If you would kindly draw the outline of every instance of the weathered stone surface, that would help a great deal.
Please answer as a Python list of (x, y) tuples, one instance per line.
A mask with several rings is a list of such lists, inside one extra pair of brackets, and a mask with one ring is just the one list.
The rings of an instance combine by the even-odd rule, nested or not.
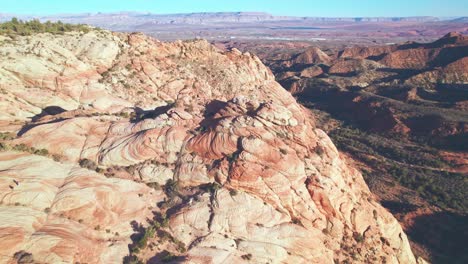
[[(17, 118), (28, 122), (16, 139), (4, 141), (8, 145), (20, 145), (49, 150), (46, 157), (8, 150), (0, 154), (0, 196), (2, 203), (0, 211), (0, 259), (8, 263), (14, 254), (23, 250), (31, 253), (35, 261), (48, 262), (117, 263), (129, 254), (130, 237), (133, 232), (131, 221), (145, 226), (159, 215), (166, 215), (168, 220), (139, 252), (132, 254), (146, 261), (157, 262), (164, 249), (181, 256), (188, 263), (239, 263), (249, 259), (253, 263), (308, 263), (359, 262), (416, 263), (407, 239), (396, 219), (375, 201), (358, 171), (347, 164), (326, 134), (315, 126), (312, 115), (297, 103), (292, 96), (277, 83), (268, 69), (255, 56), (237, 51), (221, 52), (204, 41), (163, 43), (139, 34), (116, 34), (93, 32), (85, 35), (82, 41), (76, 40), (78, 32), (63, 36), (39, 35), (32, 40), (62, 44), (40, 46), (37, 52), (27, 58), (28, 65), (37, 64), (49, 70), (30, 70), (19, 60), (24, 57), (17, 46), (29, 37), (0, 46), (0, 55), (11, 49), (13, 59), (6, 58), (0, 65), (2, 96), (11, 102), (2, 109), (2, 119), (12, 122)], [(48, 106), (59, 106), (67, 111), (54, 115), (46, 113), (31, 120)], [(76, 166), (84, 158), (97, 164), (97, 172)], [(72, 77), (56, 81), (61, 72), (72, 72)], [(5, 68), (17, 66), (18, 76)], [(28, 100), (34, 94), (35, 102)]]

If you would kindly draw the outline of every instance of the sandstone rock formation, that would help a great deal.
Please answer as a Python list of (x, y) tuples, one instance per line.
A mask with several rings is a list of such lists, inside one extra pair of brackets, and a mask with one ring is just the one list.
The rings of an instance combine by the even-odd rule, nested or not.
[(305, 65), (314, 64), (318, 64), (320, 63), (327, 64), (331, 62), (331, 58), (325, 53), (318, 48), (316, 47), (312, 47), (307, 49), (307, 50), (300, 54), (294, 59), (294, 63), (297, 64), (307, 64)]
[[(294, 42), (290, 47), (283, 42), (269, 42), (258, 48), (258, 42), (227, 44), (242, 50), (258, 52), (263, 62), (271, 68), (277, 80), (305, 106), (309, 107), (315, 114), (317, 125), (329, 133), (340, 150), (348, 153), (365, 172), (365, 178), (370, 188), (395, 215), (417, 215), (421, 207), (429, 213), (419, 218), (419, 222), (407, 223), (409, 217), (397, 217), (408, 232), (413, 251), (419, 256), (423, 256), (435, 263), (450, 263), (459, 261), (466, 254), (455, 246), (461, 243), (457, 235), (452, 235), (443, 243), (431, 243), (439, 240), (433, 237), (460, 233), (458, 228), (464, 228), (463, 224), (454, 225), (444, 224), (439, 219), (465, 219), (468, 211), (468, 204), (465, 199), (467, 187), (466, 183), (468, 118), (467, 106), (468, 70), (468, 46), (467, 37), (459, 33), (450, 33), (431, 43), (408, 42), (399, 44), (379, 45), (357, 44), (357, 46), (343, 48), (330, 41), (303, 43)], [(294, 59), (307, 56), (309, 47), (318, 45), (326, 52), (331, 60), (327, 65), (318, 62), (305, 65)], [(449, 228), (429, 233), (425, 223), (435, 221)]]
[(466, 49), (468, 42), (468, 37), (456, 32), (451, 32), (444, 36), (440, 39), (432, 43), (419, 43), (411, 42), (403, 44), (397, 44), (386, 46), (356, 47), (347, 48), (340, 53), (340, 58), (351, 58), (368, 59), (377, 61), (391, 68), (398, 69), (420, 69), (424, 70), (428, 68), (439, 67), (443, 67), (457, 60), (468, 56)]
[[(305, 101), (314, 100), (325, 101), (328, 108), (338, 107), (335, 111), (353, 117), (350, 119), (359, 122), (364, 121), (364, 127), (373, 131), (397, 132), (406, 135), (421, 129), (414, 124), (410, 117), (432, 114), (438, 114), (432, 110), (428, 112), (421, 107), (404, 107), (393, 99), (400, 100), (411, 104), (420, 102), (425, 105), (429, 101), (434, 101), (434, 107), (440, 107), (441, 102), (447, 101), (448, 109), (453, 103), (455, 111), (442, 109), (450, 113), (444, 114), (447, 120), (437, 123), (442, 126), (424, 130), (428, 133), (413, 133), (413, 134), (437, 137), (435, 141), (446, 141), (446, 135), (462, 135), (467, 133), (465, 113), (458, 113), (456, 106), (460, 105), (459, 101), (466, 100), (466, 87), (468, 83), (468, 37), (457, 33), (453, 32), (432, 43), (408, 43), (383, 46), (355, 47), (346, 48), (339, 52), (336, 59), (332, 59), (334, 55), (329, 56), (328, 67), (324, 67), (321, 62), (314, 62), (310, 59), (310, 63), (305, 70), (301, 68), (302, 62), (295, 62), (294, 58), (311, 57), (310, 52), (316, 48), (307, 49), (299, 55), (292, 56), (290, 60), (285, 59), (279, 62), (290, 61), (289, 65), (282, 70), (275, 60), (270, 67), (274, 69), (277, 80), (293, 94), (305, 97)], [(385, 96), (392, 99), (383, 105)], [(366, 94), (365, 99), (361, 98), (362, 91)], [(377, 105), (374, 101), (380, 101)]]
[(253, 55), (235, 50), (223, 53), (203, 40), (163, 43), (140, 34), (119, 34), (95, 30), (88, 33), (67, 33), (62, 36), (43, 34), (13, 39), (3, 38), (0, 47), (0, 117), (3, 132), (18, 133), (12, 139), (5, 137), (1, 144), (0, 163), (0, 263), (13, 263), (23, 258), (42, 263), (116, 263), (138, 259), (151, 263), (176, 259), (188, 263), (334, 263), (415, 263), (408, 241), (396, 219), (377, 202), (367, 187), (361, 175), (337, 150), (326, 134), (314, 125), (313, 116), (276, 82), (270, 71)]
[(328, 72), (335, 75), (357, 75), (357, 74), (375, 70), (383, 67), (384, 66), (374, 61), (363, 59), (346, 59), (344, 60), (340, 60), (334, 63), (330, 68)]

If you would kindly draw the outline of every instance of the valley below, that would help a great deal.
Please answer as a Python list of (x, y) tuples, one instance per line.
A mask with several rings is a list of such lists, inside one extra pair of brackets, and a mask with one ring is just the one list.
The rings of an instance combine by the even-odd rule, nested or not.
[(337, 147), (356, 162), (372, 192), (378, 196), (382, 204), (394, 214), (408, 233), (415, 252), (436, 263), (464, 263), (467, 258), (462, 246), (467, 234), (467, 199), (468, 187), (466, 183), (468, 168), (467, 142), (468, 114), (466, 105), (468, 98), (468, 38), (458, 33), (451, 33), (431, 43), (408, 42), (395, 45), (353, 45), (343, 48), (323, 42), (314, 43), (286, 42), (255, 42), (229, 41), (215, 43), (222, 48), (235, 48), (257, 54), (267, 66), (271, 68), (278, 82), (293, 94), (300, 103), (313, 111), (318, 123), (330, 136)]

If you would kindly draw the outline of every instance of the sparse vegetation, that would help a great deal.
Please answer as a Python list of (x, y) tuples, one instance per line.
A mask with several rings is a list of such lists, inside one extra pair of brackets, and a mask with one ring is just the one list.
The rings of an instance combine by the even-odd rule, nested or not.
[(0, 132), (0, 140), (11, 140), (15, 138), (15, 135), (13, 133), (7, 132)]
[(214, 182), (201, 186), (202, 189), (208, 192), (213, 194), (217, 192), (221, 187), (221, 185), (216, 182)]
[(79, 162), (79, 164), (82, 168), (86, 168), (90, 170), (94, 170), (94, 172), (97, 168), (97, 166), (95, 162), (86, 158), (85, 159), (81, 159)]
[(130, 114), (127, 112), (120, 112), (118, 115), (121, 117), (126, 118), (130, 118)]
[(250, 254), (245, 254), (240, 257), (244, 260), (251, 260), (252, 258), (252, 254), (248, 253)]
[(148, 243), (148, 239), (152, 238), (155, 234), (156, 233), (156, 229), (152, 226), (149, 226), (149, 227), (145, 229), (143, 236), (136, 242), (135, 247), (141, 250), (142, 249), (146, 248), (146, 247)]
[(47, 156), (49, 153), (47, 149), (35, 149), (34, 152), (34, 154), (43, 156)]
[(56, 154), (52, 154), (52, 159), (57, 162), (59, 162), (60, 161), (62, 157), (60, 155)]
[(361, 234), (356, 232), (353, 234), (353, 238), (354, 238), (356, 242), (361, 243), (364, 241), (364, 236)]
[(0, 151), (7, 151), (9, 149), (8, 145), (2, 142), (0, 142)]
[(166, 194), (169, 199), (170, 200), (174, 199), (178, 194), (179, 192), (179, 185), (178, 181), (177, 181), (170, 179), (165, 183), (164, 190)]
[(145, 184), (149, 187), (154, 189), (155, 190), (161, 190), (161, 185), (160, 187), (159, 183), (155, 182), (152, 182)]
[(422, 197), (433, 204), (445, 209), (452, 208), (457, 210), (466, 211), (468, 207), (468, 203), (464, 197), (468, 188), (467, 184), (462, 174), (445, 171), (443, 169), (451, 165), (439, 159), (437, 150), (427, 146), (422, 145), (416, 146), (410, 143), (406, 144), (402, 139), (394, 138), (390, 135), (385, 136), (374, 134), (366, 133), (358, 129), (347, 126), (344, 126), (339, 129), (334, 130), (329, 134), (339, 149), (351, 153), (357, 158), (365, 162), (370, 166), (376, 169), (373, 172), (363, 171), (364, 178), (367, 182), (372, 181), (379, 177), (382, 173), (390, 175), (395, 181), (406, 187), (416, 191)]
[(25, 152), (37, 155), (44, 156), (49, 156), (49, 151), (46, 149), (37, 149), (33, 147), (30, 147), (23, 143), (11, 146), (3, 142), (0, 142), (0, 151), (12, 150), (14, 151)]
[(72, 24), (62, 23), (61, 21), (53, 22), (48, 21), (42, 24), (38, 19), (34, 19), (29, 21), (23, 21), (16, 18), (12, 18), (11, 21), (5, 22), (0, 24), (0, 34), (4, 34), (12, 36), (17, 35), (26, 36), (37, 33), (41, 33), (62, 34), (66, 32), (75, 31), (83, 32), (85, 33), (89, 32), (91, 28), (89, 26), (81, 24)]
[[(150, 225), (144, 228), (141, 225), (139, 228), (139, 232), (134, 239), (134, 243), (130, 247), (130, 255), (125, 259), (130, 260), (137, 260), (139, 257), (135, 256), (148, 247), (153, 251), (154, 244), (152, 241), (150, 244), (150, 240), (158, 235), (160, 243), (168, 242), (174, 245), (178, 252), (182, 253), (186, 252), (186, 248), (185, 244), (176, 238), (171, 235), (168, 231), (163, 230), (169, 226), (169, 220), (165, 214), (155, 213), (155, 218), (151, 221), (149, 221)], [(172, 257), (178, 257), (175, 255), (171, 254)], [(133, 263), (131, 262), (124, 262), (127, 263)]]

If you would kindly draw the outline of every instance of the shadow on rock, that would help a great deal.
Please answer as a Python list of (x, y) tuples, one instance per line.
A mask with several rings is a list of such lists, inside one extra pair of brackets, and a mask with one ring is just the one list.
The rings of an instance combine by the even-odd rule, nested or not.
[(179, 263), (184, 263), (186, 260), (187, 259), (183, 256), (177, 256), (170, 252), (166, 250), (163, 251), (157, 254), (146, 262), (149, 264), (166, 263), (170, 263), (174, 264)]
[[(64, 109), (58, 106), (47, 106), (38, 114), (31, 118), (32, 123), (33, 122), (37, 122), (41, 118), (48, 115), (57, 115), (67, 111), (67, 110)], [(20, 136), (22, 135), (31, 129), (37, 126), (45, 124), (58, 122), (64, 120), (62, 119), (58, 119), (50, 122), (40, 123), (27, 124), (23, 126), (20, 130), (17, 135)]]

